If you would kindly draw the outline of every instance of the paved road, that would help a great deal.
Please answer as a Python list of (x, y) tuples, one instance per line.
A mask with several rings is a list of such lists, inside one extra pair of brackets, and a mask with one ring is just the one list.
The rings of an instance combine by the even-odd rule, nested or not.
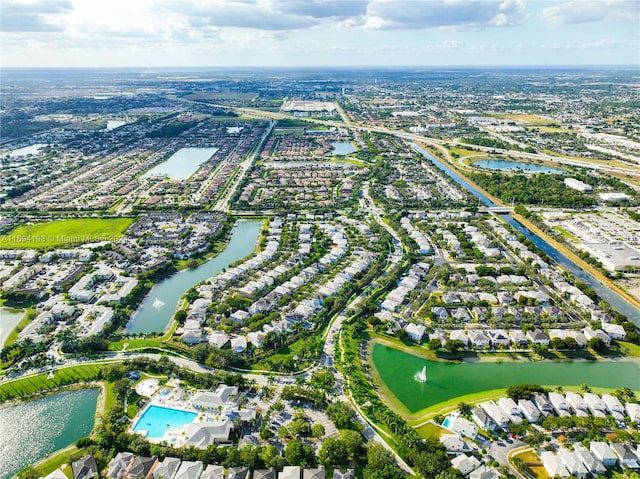
[(252, 153), (248, 155), (246, 159), (239, 163), (240, 170), (237, 173), (231, 184), (228, 185), (226, 190), (222, 197), (217, 201), (214, 209), (220, 211), (228, 211), (230, 199), (248, 170), (252, 165), (256, 157), (261, 151), (264, 143), (274, 127), (276, 123), (275, 121), (271, 121), (268, 127), (262, 136), (259, 142), (255, 147)]

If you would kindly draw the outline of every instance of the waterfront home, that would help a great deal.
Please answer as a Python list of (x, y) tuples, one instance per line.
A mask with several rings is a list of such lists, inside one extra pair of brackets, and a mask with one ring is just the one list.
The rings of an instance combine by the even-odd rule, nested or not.
[(611, 339), (620, 340), (625, 340), (626, 336), (626, 332), (621, 325), (602, 322), (601, 325), (602, 329)]
[(409, 338), (417, 342), (420, 342), (424, 336), (426, 331), (426, 326), (419, 324), (410, 323), (404, 328), (407, 333)]
[(470, 330), (468, 334), (469, 335), (469, 339), (472, 345), (479, 348), (486, 347), (490, 345), (490, 338), (484, 332), (475, 330)]
[(476, 457), (472, 456), (468, 456), (465, 454), (461, 454), (452, 459), (451, 462), (452, 467), (460, 471), (464, 475), (468, 474), (479, 467), (480, 467), (481, 463)]
[(606, 417), (606, 407), (604, 403), (600, 397), (596, 394), (589, 392), (585, 393), (583, 398), (586, 405), (591, 412), (595, 417), (599, 417), (603, 418)]
[(93, 455), (89, 454), (76, 461), (72, 462), (71, 467), (72, 469), (73, 479), (90, 479), (98, 477), (98, 468), (95, 459)]
[(201, 323), (197, 320), (190, 319), (190, 320), (185, 321), (184, 325), (182, 329), (182, 341), (188, 344), (198, 344), (202, 342), (202, 334)]
[(607, 347), (610, 346), (611, 338), (603, 331), (599, 329), (594, 330), (590, 327), (585, 327), (582, 331), (588, 341), (597, 338), (601, 340)]
[(561, 329), (549, 329), (549, 337), (553, 339), (557, 338), (561, 339), (565, 339), (570, 337), (573, 338), (580, 347), (585, 347), (587, 343), (587, 340), (584, 334), (580, 331), (569, 330)]
[(120, 452), (109, 462), (108, 467), (107, 477), (113, 479), (120, 479), (123, 477), (128, 466), (133, 459), (134, 458), (134, 454), (130, 452)]
[(464, 330), (452, 330), (450, 334), (450, 339), (453, 340), (461, 341), (466, 349), (467, 345), (468, 347), (469, 340), (468, 336)]
[(525, 399), (520, 399), (517, 404), (519, 408), (524, 416), (530, 423), (535, 423), (539, 421), (540, 415), (540, 411), (531, 400)]
[(532, 344), (537, 345), (542, 345), (549, 346), (550, 338), (543, 331), (539, 330), (529, 330), (527, 333), (527, 337)]
[(628, 444), (624, 443), (612, 443), (610, 446), (612, 450), (617, 457), (621, 466), (625, 466), (631, 469), (638, 469), (640, 466), (638, 462), (638, 457), (633, 450)]
[(480, 405), (485, 411), (496, 423), (500, 428), (505, 429), (509, 423), (509, 419), (506, 414), (504, 414), (500, 407), (492, 401), (488, 401)]
[(508, 335), (511, 341), (515, 347), (520, 348), (526, 348), (529, 344), (528, 340), (522, 330), (517, 329), (509, 330)]
[(325, 479), (325, 470), (323, 465), (316, 468), (305, 468), (302, 472), (302, 479)]
[(566, 448), (560, 447), (557, 454), (560, 459), (572, 477), (582, 478), (586, 476), (589, 472), (578, 455), (574, 452), (570, 451)]
[(621, 421), (624, 420), (625, 411), (624, 407), (621, 403), (616, 397), (609, 394), (603, 394), (602, 399), (608, 412), (617, 420)]
[(63, 472), (61, 468), (58, 468), (53, 471), (49, 474), (43, 477), (43, 479), (69, 479), (65, 473)]
[(550, 451), (543, 451), (540, 455), (540, 459), (548, 474), (550, 478), (557, 477), (570, 477), (571, 474), (567, 470), (561, 459), (552, 452)]
[(456, 434), (444, 434), (440, 436), (440, 442), (445, 448), (448, 454), (453, 455), (458, 455), (465, 452), (470, 452), (470, 449), (460, 435)]
[[(199, 479), (224, 479), (225, 476), (224, 471), (224, 467), (219, 465), (210, 464), (203, 472)], [(169, 477), (165, 479), (170, 479)]]
[(301, 468), (298, 466), (284, 466), (283, 471), (278, 474), (278, 479), (301, 479)]
[(625, 406), (626, 411), (631, 421), (637, 424), (640, 424), (640, 405), (635, 403), (628, 402)]
[(600, 460), (605, 467), (616, 466), (618, 459), (616, 455), (607, 442), (592, 441), (589, 448), (590, 452), (599, 460)]
[(576, 442), (574, 445), (574, 453), (582, 462), (590, 474), (594, 476), (600, 475), (604, 476), (606, 473), (606, 469), (602, 462), (598, 459), (584, 446), (580, 443)]
[(510, 345), (510, 339), (505, 331), (501, 329), (494, 329), (486, 331), (490, 338), (492, 347), (496, 348), (502, 346), (506, 347)]
[(504, 397), (499, 399), (497, 403), (501, 410), (509, 417), (510, 421), (519, 424), (522, 422), (522, 412), (518, 407), (514, 400), (509, 397)]
[(576, 416), (581, 417), (587, 417), (588, 415), (587, 407), (586, 403), (580, 395), (574, 392), (566, 392), (566, 399), (569, 404), (573, 410)]
[(180, 465), (181, 461), (179, 458), (170, 457), (166, 457), (161, 461), (159, 461), (155, 469), (153, 470), (152, 475), (153, 479), (172, 479), (177, 471)]
[(450, 417), (450, 420), (448, 428), (452, 431), (473, 440), (477, 436), (478, 430), (477, 426), (472, 422), (465, 418), (460, 416)]
[(561, 417), (571, 416), (571, 412), (569, 404), (568, 404), (564, 395), (559, 393), (553, 392), (549, 392), (548, 397), (557, 415)]
[(199, 479), (203, 471), (204, 466), (202, 461), (183, 461), (173, 479)]
[(158, 463), (158, 459), (157, 456), (150, 457), (134, 456), (125, 473), (123, 478), (128, 479), (149, 479), (153, 477), (152, 473)]
[(496, 422), (480, 407), (476, 407), (472, 409), (472, 418), (480, 428), (484, 429), (488, 431), (494, 431), (497, 427)]

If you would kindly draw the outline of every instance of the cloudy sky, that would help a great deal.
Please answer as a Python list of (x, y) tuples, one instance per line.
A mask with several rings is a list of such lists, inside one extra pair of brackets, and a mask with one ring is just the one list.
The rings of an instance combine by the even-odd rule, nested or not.
[(640, 0), (212, 0), (0, 0), (0, 66), (50, 67), (109, 66), (197, 66), (450, 65), (574, 65), (597, 64), (640, 65)]

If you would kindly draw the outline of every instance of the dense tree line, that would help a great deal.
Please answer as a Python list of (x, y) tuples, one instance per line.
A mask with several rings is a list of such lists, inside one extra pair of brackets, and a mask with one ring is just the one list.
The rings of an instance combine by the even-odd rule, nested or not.
[(470, 179), (492, 195), (507, 203), (538, 205), (579, 208), (592, 206), (597, 203), (594, 197), (564, 186), (564, 175), (542, 174), (527, 176), (519, 174), (512, 175), (497, 173), (488, 174), (482, 173), (469, 173)]

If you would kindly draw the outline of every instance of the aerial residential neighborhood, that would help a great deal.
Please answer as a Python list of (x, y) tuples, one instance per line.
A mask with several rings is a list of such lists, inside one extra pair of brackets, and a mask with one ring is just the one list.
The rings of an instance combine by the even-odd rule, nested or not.
[(637, 1), (588, 2), (515, 0), (201, 1), (110, 2), (6, 0), (0, 8), (0, 166), (0, 479), (404, 479), (522, 479), (579, 478), (638, 479), (640, 472), (640, 90)]

